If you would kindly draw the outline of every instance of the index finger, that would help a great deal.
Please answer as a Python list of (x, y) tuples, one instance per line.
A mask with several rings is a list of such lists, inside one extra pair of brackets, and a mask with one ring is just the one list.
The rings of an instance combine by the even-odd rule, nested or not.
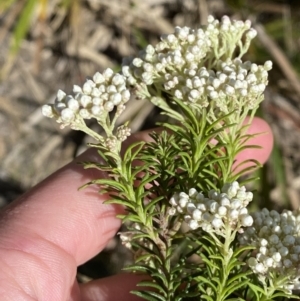
[[(11, 283), (17, 283), (16, 287), (25, 289), (30, 292), (34, 291), (36, 295), (60, 296), (60, 298), (68, 293), (65, 289), (73, 286), (74, 279), (76, 274), (76, 267), (91, 258), (104, 248), (108, 240), (114, 236), (121, 223), (115, 216), (123, 210), (121, 207), (113, 205), (102, 205), (107, 196), (98, 194), (98, 187), (90, 186), (84, 190), (78, 191), (78, 187), (93, 179), (104, 177), (104, 173), (91, 169), (85, 170), (76, 163), (85, 160), (96, 161), (100, 159), (94, 150), (90, 150), (45, 180), (2, 211), (0, 215), (0, 261), (4, 271), (4, 275), (12, 277), (9, 287), (11, 287)], [(263, 138), (255, 143), (262, 145), (262, 150), (257, 150), (254, 157), (263, 163), (271, 150), (272, 144), (272, 136), (267, 123), (255, 120), (250, 128), (256, 132), (269, 132)], [(148, 133), (140, 133), (127, 140), (127, 144), (149, 138)], [(240, 153), (238, 160), (242, 160), (250, 154)], [(50, 288), (55, 287), (55, 294)], [(5, 274), (5, 269), (9, 272)]]
[[(28, 242), (28, 236), (37, 235), (46, 239), (57, 245), (73, 257), (78, 265), (86, 261), (103, 249), (109, 239), (113, 237), (120, 225), (120, 221), (114, 217), (123, 210), (119, 206), (111, 205), (102, 205), (107, 196), (98, 194), (98, 187), (90, 186), (78, 192), (78, 188), (92, 179), (106, 176), (99, 171), (92, 169), (85, 170), (76, 163), (85, 160), (96, 161), (100, 159), (95, 150), (90, 150), (72, 162), (52, 175), (20, 198), (2, 213), (2, 222), (0, 222), (0, 235), (5, 233), (6, 241), (2, 241), (0, 245), (9, 244), (11, 239), (18, 242), (20, 248), (26, 248), (26, 239)], [(255, 144), (261, 145), (263, 149), (246, 151), (239, 154), (238, 161), (247, 159), (251, 156), (264, 163), (271, 151), (273, 139), (269, 126), (265, 121), (255, 118), (249, 130), (253, 132), (266, 132), (266, 135), (256, 137)], [(145, 131), (134, 135), (125, 142), (129, 144), (135, 141), (150, 139)]]
[[(105, 177), (104, 173), (98, 170), (92, 169), (85, 170), (77, 162), (88, 161), (99, 161), (99, 157), (94, 148), (90, 149), (70, 163), (47, 178), (6, 208), (1, 214), (0, 231), (0, 236), (3, 235), (5, 239), (0, 241), (0, 249), (3, 244), (7, 247), (11, 244), (11, 240), (21, 248), (26, 248), (27, 242), (30, 236), (39, 236), (57, 245), (73, 257), (78, 265), (86, 261), (103, 249), (107, 242), (115, 233), (120, 226), (120, 221), (114, 217), (123, 210), (120, 206), (102, 204), (108, 197), (104, 195), (99, 195), (97, 186), (90, 186), (85, 189), (78, 191), (79, 187), (93, 179)], [(135, 141), (145, 140), (149, 136), (144, 131), (133, 135), (126, 143), (129, 144)]]

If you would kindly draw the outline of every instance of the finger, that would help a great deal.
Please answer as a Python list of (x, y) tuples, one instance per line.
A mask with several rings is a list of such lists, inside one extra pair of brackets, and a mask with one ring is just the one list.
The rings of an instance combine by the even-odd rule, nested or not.
[[(102, 205), (105, 196), (99, 196), (96, 187), (90, 187), (78, 193), (77, 188), (92, 179), (98, 178), (105, 175), (95, 170), (84, 170), (74, 162), (73, 162), (44, 181), (22, 197), (2, 212), (2, 221), (0, 225), (0, 234), (2, 238), (0, 242), (0, 258), (6, 270), (10, 269), (13, 281), (22, 287), (28, 287), (29, 291), (41, 296), (46, 300), (45, 295), (49, 292), (50, 299), (63, 300), (64, 288), (70, 286), (74, 281), (76, 270), (76, 266), (91, 258), (101, 250), (115, 233), (120, 225), (120, 221), (115, 218), (116, 214), (120, 212), (121, 208), (113, 205)], [(75, 161), (92, 160), (98, 160), (96, 153), (89, 151)], [(40, 282), (35, 287), (33, 281), (28, 285), (28, 278), (23, 275), (33, 275)], [(144, 133), (133, 136), (133, 140), (139, 140), (148, 136)], [(62, 273), (64, 277), (56, 277)], [(48, 278), (44, 273), (46, 269)]]
[[(7, 207), (0, 213), (0, 263), (1, 267), (0, 284), (0, 297), (2, 288), (6, 294), (7, 300), (16, 300), (21, 298), (19, 294), (23, 294), (24, 300), (29, 296), (34, 295), (37, 300), (67, 300), (69, 292), (66, 288), (72, 287), (76, 273), (76, 267), (89, 259), (103, 249), (109, 239), (114, 236), (120, 225), (120, 221), (114, 217), (123, 210), (118, 206), (102, 204), (108, 196), (99, 196), (97, 187), (91, 186), (79, 192), (78, 187), (93, 179), (106, 176), (97, 170), (84, 170), (77, 162), (88, 160), (100, 160), (95, 151), (88, 151), (74, 161), (58, 171)], [(149, 136), (145, 133), (140, 133), (133, 136), (128, 143), (145, 139)], [(10, 287), (15, 284), (15, 289), (11, 289), (8, 296), (5, 288)], [(26, 289), (22, 292), (20, 288)]]
[(261, 147), (259, 148), (249, 148), (244, 150), (237, 155), (235, 164), (233, 166), (234, 169), (237, 165), (235, 172), (237, 172), (247, 167), (254, 166), (254, 164), (250, 162), (249, 163), (238, 166), (243, 161), (251, 159), (257, 159), (262, 165), (266, 162), (270, 155), (273, 147), (274, 138), (273, 137), (272, 131), (269, 125), (261, 118), (255, 117), (252, 123), (248, 129), (247, 134), (260, 134), (255, 137), (247, 141), (245, 145), (256, 145)]
[[(77, 191), (78, 187), (90, 180), (102, 176), (97, 170), (84, 170), (74, 162), (73, 162), (57, 172), (21, 198), (20, 200), (7, 209), (10, 217), (10, 224), (6, 223), (6, 228), (9, 228), (9, 232), (13, 233), (15, 240), (15, 228), (26, 230), (26, 234), (35, 233), (53, 242), (74, 256), (77, 263), (80, 264), (95, 254), (102, 249), (106, 242), (113, 234), (121, 223), (113, 217), (119, 212), (120, 208), (110, 205), (103, 206), (101, 200), (103, 201), (106, 197), (98, 195), (96, 187), (90, 187), (82, 191)], [(239, 154), (237, 162), (250, 158), (255, 158), (262, 163), (266, 160), (270, 152), (273, 139), (268, 125), (263, 120), (256, 118), (249, 129), (249, 133), (266, 132), (267, 134), (255, 138), (249, 143), (261, 145), (263, 149), (247, 150)], [(77, 161), (86, 160), (99, 160), (95, 151), (90, 151), (77, 159)], [(143, 139), (147, 136), (145, 133), (134, 135), (133, 140)], [(86, 242), (83, 244), (81, 240), (84, 236)]]
[[(99, 195), (95, 186), (91, 186), (84, 190), (78, 191), (78, 187), (93, 179), (98, 178), (105, 175), (94, 169), (84, 170), (76, 163), (85, 160), (97, 161), (99, 158), (95, 151), (91, 150), (84, 154), (68, 165), (51, 176), (22, 197), (16, 202), (6, 209), (4, 216), (9, 216), (9, 224), (7, 221), (0, 229), (0, 236), (4, 230), (8, 237), (10, 232), (15, 242), (18, 231), (20, 231), (19, 236), (26, 237), (31, 233), (35, 233), (59, 246), (69, 254), (75, 258), (77, 264), (81, 264), (101, 250), (119, 227), (120, 221), (115, 218), (115, 214), (119, 213), (122, 208), (111, 205), (102, 205), (103, 200), (107, 197)], [(238, 162), (250, 158), (254, 158), (263, 163), (271, 152), (273, 138), (268, 124), (261, 119), (255, 118), (249, 129), (249, 133), (266, 132), (266, 135), (258, 136), (248, 143), (261, 145), (263, 149), (246, 150), (239, 154), (237, 160)], [(140, 133), (133, 136), (127, 143), (128, 144), (141, 139), (149, 139), (147, 133)]]
[(113, 301), (117, 300), (128, 301), (137, 301), (142, 299), (129, 292), (132, 290), (136, 290), (136, 284), (143, 279), (141, 275), (127, 274), (120, 274), (115, 276), (114, 276), (92, 281), (85, 284), (80, 285), (81, 297), (82, 301)]

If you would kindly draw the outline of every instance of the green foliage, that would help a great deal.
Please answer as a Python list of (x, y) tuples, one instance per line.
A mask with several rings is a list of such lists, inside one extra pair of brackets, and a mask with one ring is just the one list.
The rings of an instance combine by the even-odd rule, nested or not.
[(7, 10), (11, 7), (12, 7), (13, 3), (14, 5), (17, 0), (2, 0), (0, 3), (0, 13), (5, 12)]
[[(170, 200), (175, 193), (186, 191), (186, 187), (192, 187), (206, 194), (213, 190), (218, 191), (226, 182), (234, 181), (247, 172), (259, 166), (259, 162), (253, 159), (241, 163), (233, 168), (236, 155), (248, 148), (259, 148), (259, 146), (244, 144), (257, 135), (246, 134), (247, 125), (238, 127), (236, 123), (232, 123), (230, 118), (235, 112), (221, 115), (212, 123), (206, 117), (207, 111), (198, 107), (190, 107), (176, 98), (174, 101), (185, 120), (179, 124), (164, 123), (160, 132), (150, 133), (151, 142), (139, 142), (130, 145), (122, 157), (118, 152), (107, 150), (103, 145), (95, 145), (103, 163), (89, 162), (84, 163), (84, 168), (95, 168), (107, 172), (108, 178), (95, 179), (86, 185), (99, 184), (101, 193), (109, 192), (111, 198), (106, 203), (123, 205), (128, 214), (119, 216), (127, 226), (127, 231), (120, 235), (125, 235), (125, 243), (129, 242), (134, 256), (134, 263), (126, 267), (128, 271), (144, 273), (150, 277), (138, 283), (138, 290), (133, 290), (134, 294), (146, 300), (157, 301), (206, 300), (222, 301), (229, 300), (260, 300), (268, 295), (262, 288), (253, 272), (246, 268), (245, 262), (255, 247), (238, 245), (236, 240), (237, 230), (228, 226), (223, 238), (214, 232), (198, 231), (190, 231), (184, 234), (180, 232), (183, 222), (183, 216), (170, 214)], [(190, 263), (190, 256), (198, 256), (200, 262), (196, 264)], [(254, 166), (242, 168), (243, 164), (252, 162)], [(279, 291), (275, 290), (272, 298), (279, 297)], [(187, 248), (180, 248), (179, 244), (184, 244)]]
[(30, 27), (31, 16), (38, 1), (36, 0), (28, 0), (24, 7), (24, 8), (20, 16), (17, 24), (15, 27), (13, 37), (14, 35), (14, 42), (13, 40), (12, 51), (14, 55), (18, 50), (20, 45), (20, 43), (23, 39), (28, 31), (29, 25)]
[[(282, 261), (283, 254), (288, 252), (297, 238), (285, 235), (280, 242), (283, 231), (279, 231), (277, 224), (281, 217), (278, 213), (266, 211), (258, 212), (258, 217), (248, 213), (247, 206), (254, 196), (236, 181), (241, 177), (261, 165), (254, 157), (238, 164), (235, 159), (244, 150), (261, 148), (249, 142), (259, 134), (251, 134), (247, 132), (255, 112), (263, 98), (262, 94), (267, 83), (268, 72), (273, 65), (269, 60), (263, 66), (241, 61), (241, 57), (256, 34), (255, 30), (250, 28), (250, 22), (232, 22), (225, 16), (220, 22), (209, 16), (208, 26), (195, 31), (188, 28), (176, 28), (174, 34), (164, 36), (156, 48), (149, 46), (122, 69), (123, 75), (116, 74), (110, 69), (97, 73), (81, 87), (76, 87), (75, 96), (59, 92), (55, 104), (44, 107), (44, 114), (62, 124), (86, 132), (96, 139), (98, 143), (93, 145), (97, 150), (100, 158), (99, 162), (83, 162), (84, 168), (95, 168), (104, 172), (106, 176), (92, 181), (83, 186), (99, 185), (99, 193), (106, 193), (109, 197), (105, 204), (123, 205), (127, 213), (118, 216), (127, 227), (126, 231), (120, 233), (120, 239), (133, 253), (133, 263), (124, 269), (146, 274), (133, 293), (145, 300), (154, 301), (208, 300), (213, 301), (243, 300), (248, 301), (269, 300), (292, 297), (290, 288), (299, 284), (294, 267), (282, 275), (281, 271), (293, 263), (298, 255)], [(161, 129), (150, 134), (151, 141), (131, 143), (122, 153), (122, 142), (131, 134), (127, 123), (115, 129), (115, 122), (124, 109), (131, 94), (147, 99), (160, 108), (171, 120), (160, 125)], [(298, 227), (294, 221), (300, 216), (300, 211), (295, 213), (286, 212), (281, 216), (288, 233), (298, 232)], [(84, 120), (95, 118), (104, 131), (103, 137), (88, 128)], [(267, 249), (276, 239), (284, 246), (275, 253), (274, 247)], [(239, 49), (239, 57), (232, 59), (235, 49)], [(299, 246), (295, 244), (295, 253)]]

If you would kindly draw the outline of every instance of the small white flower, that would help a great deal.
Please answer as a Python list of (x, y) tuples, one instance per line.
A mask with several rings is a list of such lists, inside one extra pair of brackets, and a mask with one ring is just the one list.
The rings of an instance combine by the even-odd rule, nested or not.
[(229, 215), (230, 219), (235, 220), (239, 217), (239, 213), (238, 210), (234, 209), (232, 209), (231, 211), (230, 209)]
[(103, 112), (103, 107), (97, 106), (96, 105), (92, 107), (91, 112), (94, 116), (98, 116), (102, 113), (100, 112)]
[(192, 213), (192, 218), (197, 221), (200, 221), (202, 217), (202, 213), (199, 209), (195, 209)]
[(209, 205), (209, 209), (211, 213), (215, 214), (217, 211), (219, 207), (219, 206), (218, 202), (214, 201), (210, 203), (212, 204)]
[(287, 268), (288, 268), (292, 267), (293, 264), (291, 260), (287, 259), (284, 259), (283, 261), (283, 265)]
[(78, 110), (80, 106), (78, 102), (78, 101), (73, 98), (69, 98), (71, 99), (67, 100), (67, 105), (71, 110), (75, 112), (78, 111)]
[(94, 97), (92, 100), (92, 103), (95, 105), (102, 105), (103, 103), (103, 99), (102, 99), (98, 97)]
[(74, 111), (69, 108), (66, 108), (61, 111), (61, 117), (62, 121), (68, 123), (72, 121), (75, 117)]
[(78, 93), (82, 93), (82, 90), (80, 86), (76, 85), (74, 85), (73, 88), (73, 93), (76, 93), (74, 94)]
[(268, 244), (268, 240), (264, 238), (262, 238), (259, 240), (260, 246), (267, 246)]
[(82, 89), (84, 91), (82, 92), (89, 95), (90, 93), (91, 95), (91, 93), (93, 89), (93, 85), (88, 81), (86, 82), (85, 82)]
[(198, 228), (199, 226), (196, 220), (190, 220), (192, 221), (188, 222), (188, 224), (191, 230), (194, 230)]
[(266, 271), (266, 270), (265, 266), (261, 263), (257, 263), (254, 268), (256, 272), (260, 274), (264, 274)]
[(257, 262), (257, 261), (254, 257), (250, 257), (248, 260), (248, 265), (253, 268), (256, 266)]
[(111, 112), (113, 110), (114, 106), (113, 102), (109, 101), (104, 104), (104, 108), (107, 112)]
[(209, 97), (212, 99), (217, 99), (219, 96), (218, 92), (214, 91), (212, 91), (209, 93)]
[(105, 80), (110, 80), (114, 74), (113, 70), (109, 68), (105, 69), (103, 73), (103, 78), (104, 76)]
[(114, 105), (115, 106), (116, 106), (121, 103), (122, 99), (122, 95), (119, 93), (115, 93), (109, 97), (109, 99)]
[[(186, 205), (187, 213), (188, 213), (192, 215), (196, 208), (196, 205), (194, 203), (188, 202), (187, 207)], [(198, 207), (197, 210), (199, 210)]]
[(81, 105), (85, 108), (90, 104), (92, 103), (92, 98), (89, 96), (84, 94), (80, 94), (78, 97), (78, 99)]
[(115, 74), (112, 79), (112, 81), (111, 79), (112, 84), (117, 86), (119, 85), (123, 85), (125, 84), (125, 80), (123, 76), (119, 74)]
[(66, 93), (59, 89), (57, 93), (56, 100), (60, 102), (61, 101), (65, 98), (66, 94)]
[(278, 235), (274, 234), (272, 234), (269, 239), (270, 243), (274, 245), (275, 245), (279, 242), (279, 238)]
[(258, 71), (258, 67), (257, 64), (253, 63), (254, 64), (251, 64), (250, 70), (252, 73), (256, 73)]
[(246, 32), (246, 36), (247, 38), (252, 39), (256, 37), (257, 33), (257, 31), (255, 29), (251, 28), (247, 31), (249, 32)]
[(123, 90), (121, 93), (123, 102), (125, 103), (129, 101), (130, 99), (130, 91), (128, 90)]
[(84, 119), (88, 119), (92, 116), (91, 115), (87, 109), (80, 109), (79, 112), (80, 116)]
[(224, 225), (224, 224), (221, 218), (219, 218), (215, 217), (212, 221), (211, 224), (214, 228), (219, 229)]
[(93, 77), (93, 81), (97, 84), (101, 84), (101, 83), (105, 82), (105, 78), (101, 73), (97, 72), (96, 72)]
[(295, 241), (296, 240), (294, 236), (290, 235), (286, 235), (288, 236), (285, 236), (282, 242), (284, 246), (287, 246), (294, 245)]
[(225, 197), (222, 197), (220, 201), (220, 204), (225, 207), (229, 207), (231, 204), (229, 198)]
[(108, 85), (106, 89), (107, 93), (112, 94), (117, 93), (117, 87), (114, 85)]
[(176, 214), (177, 210), (176, 212), (176, 208), (172, 207), (168, 209), (168, 214), (172, 216)]
[(253, 222), (253, 220), (252, 216), (248, 215), (243, 215), (240, 217), (241, 225), (244, 227), (248, 227), (252, 226)]
[(227, 214), (227, 208), (224, 206), (220, 206), (218, 209), (218, 214), (223, 217), (224, 216)]
[(274, 263), (274, 262), (273, 258), (267, 258), (264, 263), (266, 267), (270, 267), (269, 268), (273, 267)]
[(189, 194), (188, 192), (189, 197), (196, 197), (198, 193), (196, 189), (195, 188), (191, 188), (190, 190), (189, 188)]
[(42, 114), (47, 117), (52, 118), (54, 116), (52, 106), (48, 105), (44, 105), (42, 108)]
[(175, 195), (171, 197), (169, 201), (169, 202), (172, 206), (176, 207), (178, 205), (177, 201), (178, 203), (178, 197), (179, 196)]

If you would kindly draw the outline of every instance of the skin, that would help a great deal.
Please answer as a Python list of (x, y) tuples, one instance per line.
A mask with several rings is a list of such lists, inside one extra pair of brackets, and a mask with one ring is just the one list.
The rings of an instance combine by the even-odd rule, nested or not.
[[(111, 301), (120, 300), (127, 301), (142, 300), (128, 293), (135, 285), (142, 275), (122, 274), (107, 278), (93, 281), (86, 284), (78, 284), (75, 279), (77, 266), (82, 264), (90, 259), (102, 250), (119, 229), (121, 222), (114, 216), (124, 211), (120, 206), (110, 205), (104, 205), (105, 196), (98, 196), (97, 187), (91, 186), (78, 192), (78, 187), (93, 179), (106, 176), (105, 174), (95, 170), (84, 170), (76, 162), (86, 160), (93, 160), (97, 158), (95, 151), (89, 150), (33, 188), (0, 212), (0, 300), (7, 301), (15, 300), (22, 301), (51, 301), (55, 300), (62, 301)], [(239, 155), (237, 159), (239, 161), (254, 157), (262, 163), (266, 161), (272, 149), (273, 139), (269, 126), (260, 119), (255, 119), (248, 132), (266, 132), (266, 134), (257, 137), (249, 143), (260, 145), (262, 149), (249, 150)], [(148, 133), (143, 132), (133, 135), (128, 139), (127, 144), (143, 139), (147, 141)]]

